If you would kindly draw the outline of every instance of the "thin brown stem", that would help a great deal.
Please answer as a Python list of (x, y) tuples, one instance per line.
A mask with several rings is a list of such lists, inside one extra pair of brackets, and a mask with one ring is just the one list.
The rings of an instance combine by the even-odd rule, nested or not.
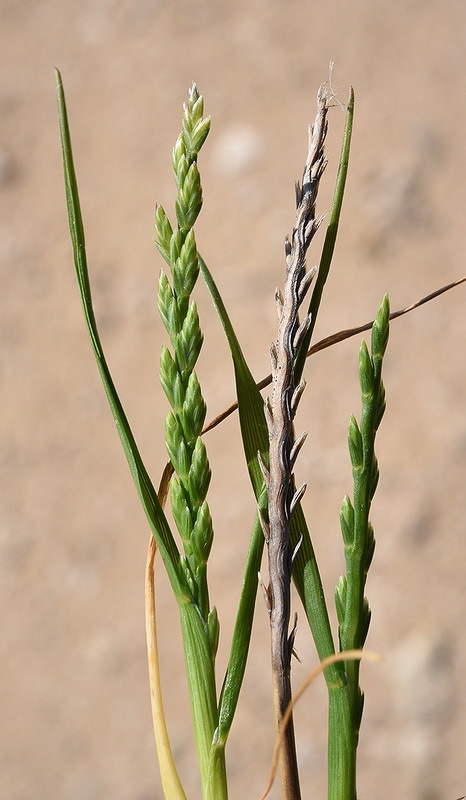
[[(354, 336), (371, 329), (374, 321), (374, 319), (360, 326), (342, 330), (326, 337), (318, 342), (309, 349), (307, 353), (307, 357)], [(466, 276), (463, 277), (440, 288), (417, 301), (401, 309), (390, 314), (390, 322), (408, 313), (448, 291), (458, 286), (466, 281)], [(229, 416), (236, 411), (239, 403), (235, 402), (209, 422), (202, 431), (203, 434), (215, 428)], [(270, 374), (257, 383), (258, 390), (262, 390), (272, 383), (272, 375)]]
[[(374, 321), (373, 320), (360, 326), (342, 330), (324, 338), (311, 347), (307, 353), (308, 357), (356, 335), (371, 329)], [(401, 309), (390, 314), (390, 322), (406, 314), (438, 297), (444, 293), (466, 282), (466, 276), (463, 277), (440, 288), (417, 301)], [(239, 404), (235, 402), (214, 418), (204, 428), (201, 435), (205, 434), (215, 428), (237, 410)], [(272, 383), (272, 374), (270, 374), (257, 383), (258, 390), (262, 390)], [(162, 480), (165, 480), (165, 473), (168, 472), (168, 481), (174, 472), (170, 461), (165, 467)]]

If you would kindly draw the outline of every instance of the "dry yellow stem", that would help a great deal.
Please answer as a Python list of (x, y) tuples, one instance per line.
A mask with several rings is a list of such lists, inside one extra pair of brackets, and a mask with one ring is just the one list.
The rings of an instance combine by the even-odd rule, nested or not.
[[(187, 800), (179, 777), (173, 757), (167, 729), (163, 705), (158, 654), (156, 624), (155, 581), (154, 566), (157, 548), (155, 540), (152, 535), (149, 544), (145, 576), (145, 616), (151, 704), (154, 733), (163, 791), (166, 800)], [(170, 475), (165, 470), (158, 493), (162, 508), (165, 504)]]

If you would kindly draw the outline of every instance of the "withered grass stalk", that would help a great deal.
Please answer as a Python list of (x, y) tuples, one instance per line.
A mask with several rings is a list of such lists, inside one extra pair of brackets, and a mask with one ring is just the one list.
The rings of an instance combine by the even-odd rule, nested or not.
[[(285, 242), (286, 276), (283, 295), (277, 290), (275, 297), (278, 317), (278, 334), (276, 344), (271, 345), (272, 383), (272, 397), (264, 403), (269, 435), (269, 468), (261, 461), (268, 494), (268, 521), (261, 516), (268, 554), (269, 584), (265, 591), (270, 619), (273, 696), (277, 736), (280, 732), (283, 717), (291, 700), (291, 688), (290, 675), (295, 629), (289, 631), (290, 615), (290, 595), (292, 568), (292, 549), (290, 537), (290, 523), (294, 508), (304, 494), (305, 485), (296, 491), (293, 475), (293, 468), (299, 451), (305, 440), (305, 433), (295, 440), (293, 421), (304, 386), (304, 380), (295, 386), (293, 371), (295, 359), (310, 324), (310, 317), (307, 313), (300, 324), (299, 311), (316, 271), (306, 272), (306, 253), (319, 224), (316, 214), (316, 201), (319, 183), (325, 167), (324, 144), (327, 128), (327, 95), (322, 88), (318, 97), (318, 108), (314, 125), (310, 128), (308, 155), (301, 185), (296, 185), (297, 216), (291, 239)], [(293, 722), (290, 715), (283, 737), (279, 761), (283, 796), (295, 800), (300, 799), (300, 791)]]

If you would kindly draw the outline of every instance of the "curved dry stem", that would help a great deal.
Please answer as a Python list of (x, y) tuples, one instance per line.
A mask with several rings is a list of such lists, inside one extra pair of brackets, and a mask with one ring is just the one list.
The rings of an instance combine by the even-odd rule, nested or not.
[[(173, 800), (187, 800), (177, 771), (172, 752), (164, 713), (158, 653), (156, 623), (155, 578), (154, 566), (157, 549), (155, 538), (151, 535), (149, 543), (145, 575), (145, 619), (150, 691), (153, 726), (161, 778), (164, 796)], [(165, 468), (158, 493), (159, 500), (163, 509), (166, 502), (170, 477), (170, 471)]]
[[(307, 357), (354, 336), (371, 329), (374, 322), (373, 320), (360, 326), (342, 330), (319, 341), (308, 350)], [(408, 313), (448, 291), (458, 286), (466, 281), (466, 276), (463, 277), (440, 288), (426, 296), (400, 310), (390, 313), (390, 321), (394, 320)], [(202, 435), (216, 427), (237, 409), (238, 405), (236, 401), (217, 416), (207, 425), (203, 428)], [(260, 390), (264, 388), (270, 384), (272, 379), (271, 373), (262, 380), (257, 385)]]
[(264, 800), (271, 790), (275, 777), (278, 765), (280, 749), (285, 732), (287, 724), (292, 714), (294, 708), (312, 682), (330, 665), (338, 662), (350, 660), (358, 660), (362, 659), (375, 662), (381, 660), (381, 656), (371, 651), (359, 650), (348, 650), (348, 651), (336, 653), (324, 659), (310, 672), (297, 691), (289, 704), (283, 717), (282, 724), (280, 731), (276, 738), (273, 753), (268, 782), (266, 788), (261, 796), (260, 800)]
[[(321, 340), (311, 347), (308, 352), (306, 358), (318, 352), (354, 336), (371, 329), (374, 322), (373, 320), (360, 326), (348, 329), (344, 329)], [(440, 288), (417, 301), (399, 310), (390, 313), (390, 321), (394, 320), (410, 312), (432, 300), (438, 297), (444, 293), (466, 282), (466, 276), (465, 276)], [(235, 402), (210, 421), (202, 430), (201, 436), (212, 430), (237, 410), (239, 403)], [(161, 481), (162, 485), (165, 476), (168, 475), (168, 482), (173, 472), (173, 468), (171, 463), (166, 463)], [(266, 387), (271, 383), (272, 377), (270, 373), (256, 385), (261, 390)]]

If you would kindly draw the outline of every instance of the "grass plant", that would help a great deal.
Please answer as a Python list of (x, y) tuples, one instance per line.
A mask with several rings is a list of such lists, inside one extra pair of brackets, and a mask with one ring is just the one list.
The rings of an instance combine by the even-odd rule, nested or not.
[[(171, 345), (160, 350), (160, 380), (168, 402), (165, 421), (165, 445), (169, 460), (157, 493), (143, 462), (107, 365), (93, 310), (81, 213), (62, 80), (56, 73), (67, 204), (76, 273), (88, 333), (123, 448), (151, 530), (146, 579), (146, 621), (154, 730), (164, 793), (167, 800), (186, 800), (169, 744), (158, 665), (155, 617), (154, 564), (156, 549), (160, 552), (178, 607), (203, 800), (227, 799), (226, 746), (238, 701), (248, 656), (264, 543), (268, 560), (268, 583), (259, 580), (270, 618), (271, 664), (278, 760), (283, 799), (299, 800), (301, 793), (292, 714), (291, 672), (296, 624), (290, 618), (290, 592), (292, 580), (300, 597), (328, 689), (328, 800), (356, 800), (356, 758), (363, 703), (358, 671), (371, 617), (364, 587), (376, 544), (369, 514), (379, 475), (374, 442), (385, 408), (382, 368), (391, 320), (416, 306), (390, 314), (388, 296), (384, 298), (373, 322), (311, 346), (313, 332), (334, 251), (348, 168), (355, 96), (350, 92), (335, 192), (318, 270), (306, 270), (306, 253), (322, 220), (316, 209), (317, 194), (326, 164), (324, 146), (332, 97), (325, 85), (318, 90), (316, 119), (309, 129), (308, 151), (301, 183), (296, 184), (296, 220), (290, 239), (285, 241), (285, 277), (283, 291), (276, 291), (277, 337), (270, 350), (271, 375), (258, 384), (249, 369), (214, 278), (197, 248), (195, 225), (203, 203), (198, 157), (210, 130), (210, 118), (204, 115), (204, 101), (194, 84), (183, 109), (182, 128), (173, 150), (173, 171), (177, 193), (173, 215), (157, 204), (155, 214), (156, 245), (166, 264), (158, 283), (158, 308)], [(363, 340), (359, 352), (361, 411), (359, 422), (351, 415), (347, 437), (353, 477), (352, 497), (344, 497), (340, 517), (346, 568), (334, 592), (339, 626), (336, 642), (332, 633), (326, 599), (301, 501), (306, 487), (295, 488), (293, 468), (307, 434), (294, 435), (294, 419), (305, 384), (303, 376), (307, 355), (371, 327), (370, 347)], [(211, 475), (204, 434), (238, 408), (245, 461), (257, 504), (226, 672), (220, 690), (217, 686), (215, 665), (220, 622), (209, 594), (208, 561), (215, 538), (207, 497)], [(195, 369), (204, 340), (193, 294), (199, 276), (204, 281), (225, 333), (234, 366), (236, 403), (206, 427), (206, 406)], [(169, 495), (174, 526), (170, 524), (164, 511)], [(270, 396), (264, 400), (260, 390), (272, 383)], [(307, 308), (301, 312), (309, 293)]]

